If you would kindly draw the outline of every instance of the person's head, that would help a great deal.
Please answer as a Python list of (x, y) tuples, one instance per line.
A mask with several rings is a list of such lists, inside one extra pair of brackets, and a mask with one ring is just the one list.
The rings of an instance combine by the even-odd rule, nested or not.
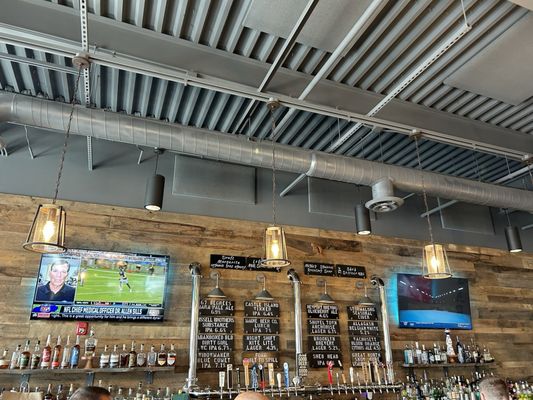
[(112, 400), (112, 397), (109, 391), (101, 387), (91, 386), (83, 387), (79, 388), (74, 392), (70, 398), (70, 400)]
[(54, 262), (50, 265), (49, 276), (51, 284), (55, 286), (61, 286), (64, 284), (69, 272), (70, 267), (68, 262), (64, 260), (59, 260)]
[(261, 393), (253, 391), (247, 391), (239, 394), (235, 399), (236, 400), (269, 400), (266, 396)]
[(479, 383), (479, 387), (481, 395), (481, 400), (508, 400), (509, 396), (506, 382), (500, 378), (495, 376), (490, 376), (482, 379)]

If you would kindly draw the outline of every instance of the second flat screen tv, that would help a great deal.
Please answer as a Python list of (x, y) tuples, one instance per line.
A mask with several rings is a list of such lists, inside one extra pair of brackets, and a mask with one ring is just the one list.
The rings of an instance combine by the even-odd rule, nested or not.
[(164, 306), (165, 290), (169, 261), (169, 256), (146, 254), (70, 249), (64, 254), (42, 254), (37, 284), (35, 289), (31, 314), (32, 319), (143, 321), (160, 321), (164, 319)]
[(435, 279), (431, 280), (419, 275), (405, 274), (398, 274), (397, 281), (399, 324), (400, 328), (428, 328), (472, 329), (468, 280), (461, 278)]

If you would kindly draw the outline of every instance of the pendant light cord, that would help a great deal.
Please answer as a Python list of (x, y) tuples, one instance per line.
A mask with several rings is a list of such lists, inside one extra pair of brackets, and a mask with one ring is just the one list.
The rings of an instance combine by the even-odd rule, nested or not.
[(68, 144), (70, 133), (71, 125), (75, 108), (76, 94), (78, 90), (80, 79), (83, 69), (79, 68), (77, 77), (75, 83), (74, 90), (71, 101), (71, 108), (68, 121), (61, 155), (58, 170), (56, 183), (54, 196), (52, 202), (55, 205), (58, 196), (61, 178), (63, 170), (66, 152)]
[(154, 175), (157, 175), (158, 162), (160, 153), (159, 149), (156, 148), (155, 153), (156, 151), (156, 157), (155, 166)]
[[(426, 217), (428, 225), (431, 244), (434, 246), (434, 243), (432, 226), (430, 218), (429, 211), (427, 196), (425, 185), (424, 175), (422, 173), (421, 176), (421, 180), (423, 192), (423, 197), (426, 213)], [(419, 148), (418, 143), (418, 137), (416, 136), (414, 137), (415, 143), (418, 165), (419, 170), (422, 171), (422, 168)]]
[(275, 145), (274, 135), (276, 126), (275, 123), (274, 110), (276, 107), (275, 103), (270, 103), (272, 104), (268, 104), (270, 111), (271, 120), (272, 128), (272, 132), (270, 137), (271, 141), (272, 155), (272, 203), (273, 225), (277, 227), (276, 202), (276, 175), (275, 152), (275, 148), (274, 143)]

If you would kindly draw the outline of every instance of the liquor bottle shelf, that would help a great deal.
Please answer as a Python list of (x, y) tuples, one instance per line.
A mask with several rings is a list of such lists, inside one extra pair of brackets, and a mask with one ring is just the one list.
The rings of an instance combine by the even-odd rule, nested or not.
[(448, 363), (426, 364), (402, 364), (401, 366), (404, 368), (450, 368), (473, 367), (488, 367), (495, 364), (493, 361), (489, 363)]
[(60, 374), (81, 375), (86, 375), (86, 385), (93, 385), (95, 374), (114, 374), (127, 373), (144, 372), (146, 382), (150, 385), (153, 381), (153, 374), (156, 372), (175, 372), (175, 366), (166, 366), (164, 367), (146, 367), (124, 368), (94, 368), (86, 369), (80, 368), (52, 369), (0, 369), (0, 375), (15, 375), (20, 376), (21, 382), (28, 382), (31, 376), (43, 376)]

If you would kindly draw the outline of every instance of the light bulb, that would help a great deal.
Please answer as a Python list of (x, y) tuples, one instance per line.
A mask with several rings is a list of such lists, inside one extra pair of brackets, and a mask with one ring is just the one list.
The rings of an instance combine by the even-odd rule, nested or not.
[(432, 256), (430, 261), (433, 270), (438, 270), (439, 268), (439, 263), (438, 259), (434, 256)]
[(45, 242), (48, 242), (55, 235), (56, 229), (56, 225), (54, 221), (47, 221), (44, 226), (42, 230), (42, 232)]
[(278, 258), (279, 256), (279, 244), (277, 240), (273, 240), (271, 244), (271, 250), (272, 258)]

